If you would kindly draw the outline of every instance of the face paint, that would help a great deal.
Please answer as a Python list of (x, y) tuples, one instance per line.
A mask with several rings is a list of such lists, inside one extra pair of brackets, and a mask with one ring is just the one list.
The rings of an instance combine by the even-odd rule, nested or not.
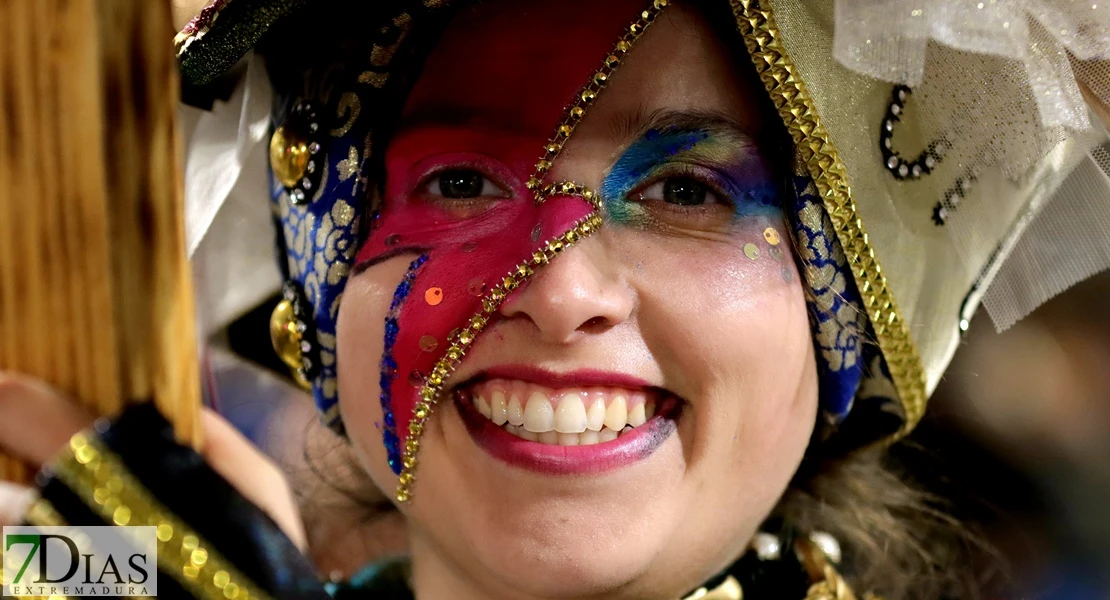
[[(383, 435), (391, 468), (400, 474), (402, 452), (419, 422), (412, 422), (424, 379), (443, 378), (435, 369), (454, 352), (458, 360), (462, 352), (454, 342), (467, 338), (467, 344), (486, 324), (479, 314), (497, 315), (488, 309), (504, 298), (475, 294), (475, 290), (492, 290), (510, 274), (523, 274), (522, 267), (546, 241), (557, 239), (596, 210), (593, 205), (582, 198), (556, 195), (537, 205), (525, 184), (568, 102), (574, 97), (643, 2), (609, 2), (589, 23), (575, 22), (570, 32), (559, 3), (536, 7), (534, 30), (499, 29), (497, 20), (465, 12), (431, 56), (403, 111), (404, 123), (386, 151), (386, 189), (377, 227), (356, 256), (356, 272), (398, 255), (419, 255), (393, 297), (398, 310), (391, 309), (386, 324), (385, 354), (381, 364), (382, 401), (385, 412)], [(446, 201), (426, 193), (438, 174), (450, 169), (474, 171), (499, 183), (499, 196)], [(428, 337), (437, 341), (436, 351), (425, 351)], [(497, 35), (481, 33), (492, 26)]]
[(782, 217), (777, 183), (754, 143), (745, 137), (721, 128), (676, 128), (650, 129), (625, 150), (606, 176), (601, 189), (608, 217), (616, 223), (644, 226), (651, 222), (651, 206), (636, 193), (653, 183), (675, 178), (695, 180), (732, 207), (734, 220), (752, 216)]

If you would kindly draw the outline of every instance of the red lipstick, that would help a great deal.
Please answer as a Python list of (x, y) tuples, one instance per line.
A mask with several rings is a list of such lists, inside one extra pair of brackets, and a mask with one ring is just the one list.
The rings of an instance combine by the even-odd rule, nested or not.
[(474, 442), (493, 457), (510, 465), (540, 473), (558, 475), (598, 474), (624, 467), (648, 458), (675, 432), (681, 401), (672, 395), (660, 395), (635, 377), (593, 370), (583, 370), (559, 374), (533, 367), (505, 366), (483, 372), (471, 380), (467, 387), (487, 379), (517, 380), (555, 389), (593, 386), (622, 387), (637, 392), (650, 392), (658, 408), (654, 416), (640, 426), (623, 430), (617, 438), (607, 442), (567, 446), (535, 441), (510, 433), (476, 408), (469, 391), (457, 391), (454, 395), (456, 407)]
[(650, 383), (639, 378), (623, 374), (591, 369), (583, 369), (563, 373), (559, 373), (528, 365), (501, 365), (480, 372), (471, 382), (489, 379), (514, 379), (553, 388), (596, 386), (621, 387), (632, 389), (640, 389), (652, 387)]

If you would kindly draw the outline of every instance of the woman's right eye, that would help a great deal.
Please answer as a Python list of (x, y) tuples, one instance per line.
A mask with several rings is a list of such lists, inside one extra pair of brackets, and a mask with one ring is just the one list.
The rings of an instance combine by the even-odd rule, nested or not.
[(479, 171), (471, 169), (451, 169), (443, 171), (431, 177), (427, 184), (425, 192), (431, 196), (437, 196), (449, 199), (466, 199), (500, 197), (507, 197), (507, 193)]

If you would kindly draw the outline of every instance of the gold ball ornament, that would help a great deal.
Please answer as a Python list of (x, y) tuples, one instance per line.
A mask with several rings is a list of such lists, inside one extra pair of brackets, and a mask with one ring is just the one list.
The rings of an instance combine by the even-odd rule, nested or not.
[(290, 369), (298, 385), (307, 390), (311, 388), (311, 384), (304, 376), (301, 370), (303, 355), (301, 349), (301, 344), (303, 336), (297, 325), (297, 319), (294, 311), (293, 302), (287, 299), (283, 299), (277, 305), (271, 314), (270, 325), (270, 334), (273, 347), (277, 355)]
[(273, 172), (280, 182), (286, 187), (294, 187), (305, 174), (309, 160), (310, 153), (307, 139), (303, 136), (282, 125), (272, 135), (270, 143), (270, 161)]

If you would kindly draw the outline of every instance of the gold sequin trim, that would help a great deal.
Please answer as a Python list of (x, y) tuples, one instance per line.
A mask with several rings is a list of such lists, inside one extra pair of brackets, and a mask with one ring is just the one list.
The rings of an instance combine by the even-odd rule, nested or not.
[(602, 226), (601, 200), (597, 194), (586, 186), (568, 180), (545, 184), (543, 180), (585, 113), (608, 83), (624, 56), (667, 4), (669, 0), (654, 0), (652, 6), (640, 13), (639, 18), (627, 28), (610, 53), (602, 62), (602, 67), (593, 74), (586, 86), (582, 88), (556, 128), (554, 136), (544, 145), (544, 150), (527, 185), (538, 204), (556, 195), (580, 197), (591, 203), (596, 209), (560, 236), (547, 242), (536, 250), (530, 259), (519, 264), (484, 296), (482, 310), (472, 316), (460, 331), (449, 338), (449, 346), (445, 354), (432, 369), (419, 393), (421, 398), (416, 404), (402, 455), (402, 467), (396, 492), (397, 502), (406, 503), (412, 496), (420, 444), (426, 421), (430, 417), (448, 378), (454, 371), (468, 348), (506, 297), (533, 274), (534, 269), (546, 264), (565, 249), (591, 234)]
[(571, 135), (590, 107), (608, 84), (621, 62), (637, 40), (655, 20), (669, 0), (654, 0), (652, 6), (642, 11), (638, 19), (629, 26), (602, 62), (602, 66), (592, 74), (587, 84), (578, 93), (555, 129), (555, 133), (544, 146), (544, 152), (536, 164), (533, 176), (525, 184), (535, 195), (535, 200), (538, 204), (555, 195), (581, 197), (590, 202), (597, 208), (601, 208), (600, 199), (597, 194), (584, 185), (566, 181), (543, 183), (544, 178), (565, 146)]
[(206, 600), (269, 600), (269, 597), (177, 516), (161, 505), (108, 449), (82, 432), (70, 439), (67, 454), (52, 467), (56, 476), (92, 510), (108, 523), (123, 526), (155, 526), (158, 543), (158, 562), (160, 570), (169, 575), (196, 597)]
[[(39, 498), (34, 500), (25, 514), (24, 519), (27, 523), (40, 527), (65, 527), (70, 525), (61, 516), (49, 501)], [(55, 594), (54, 596), (20, 596), (25, 600), (61, 600), (69, 597)], [(0, 585), (4, 584), (2, 574), (0, 574)], [(5, 555), (0, 548), (0, 556)]]
[(923, 365), (906, 323), (899, 310), (852, 199), (847, 170), (822, 123), (814, 102), (780, 39), (781, 35), (771, 10), (758, 0), (731, 0), (733, 12), (759, 76), (785, 124), (817, 187), (846, 256), (895, 386), (905, 410), (905, 425), (887, 441), (893, 442), (911, 431), (923, 414), (927, 403), (926, 384)]
[(42, 527), (57, 527), (69, 525), (49, 501), (42, 498), (37, 498), (31, 505), (24, 516), (25, 520), (30, 524)]

